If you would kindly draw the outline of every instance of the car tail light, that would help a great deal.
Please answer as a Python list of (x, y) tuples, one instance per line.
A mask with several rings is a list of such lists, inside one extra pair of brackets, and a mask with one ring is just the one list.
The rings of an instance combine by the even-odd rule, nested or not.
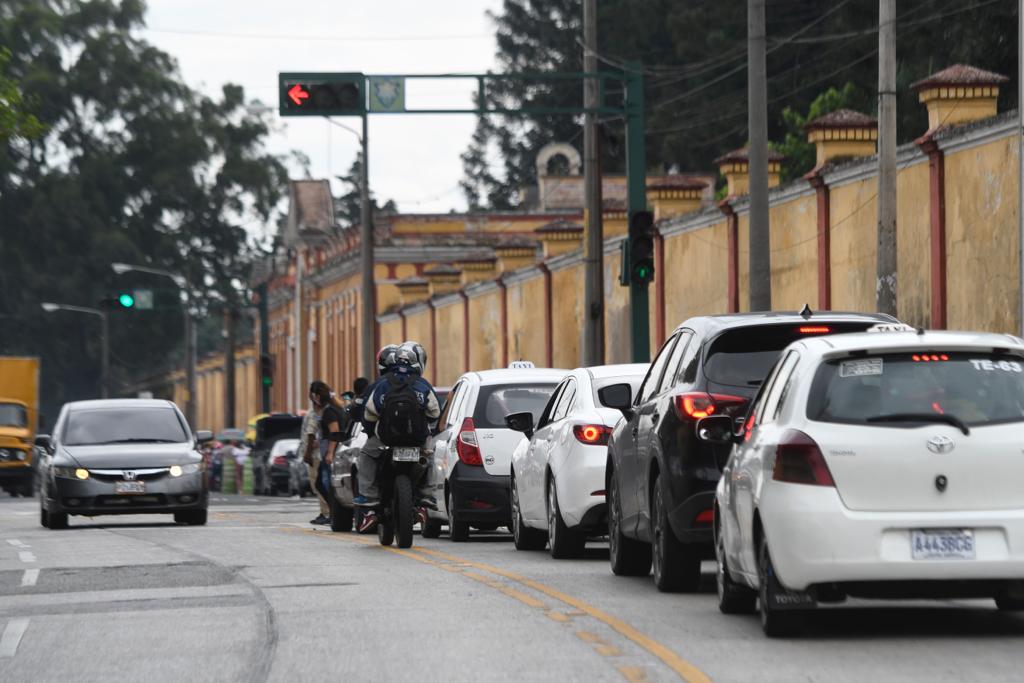
[(611, 428), (604, 425), (597, 425), (590, 424), (586, 425), (575, 425), (573, 428), (573, 433), (576, 439), (580, 442), (589, 445), (606, 445), (612, 432)]
[(821, 486), (834, 487), (835, 483), (821, 451), (816, 442), (806, 434), (797, 430), (787, 430), (776, 447), (776, 458), (773, 471), (773, 480), (783, 482)]
[(714, 513), (712, 509), (707, 509), (698, 514), (695, 521), (696, 525), (711, 525), (714, 520)]
[(477, 466), (482, 466), (483, 462), (475, 428), (472, 418), (466, 417), (460, 429), (456, 442), (456, 450), (460, 460), (466, 465)]
[(285, 456), (275, 456), (273, 459), (273, 465), (283, 465), (287, 464)]
[(730, 413), (746, 405), (747, 399), (742, 397), (722, 394), (712, 394), (701, 392), (693, 392), (678, 395), (674, 397), (674, 404), (677, 415), (680, 420), (696, 420), (723, 412)]
[(832, 331), (830, 327), (826, 326), (802, 326), (798, 328), (799, 333), (804, 334), (828, 334)]

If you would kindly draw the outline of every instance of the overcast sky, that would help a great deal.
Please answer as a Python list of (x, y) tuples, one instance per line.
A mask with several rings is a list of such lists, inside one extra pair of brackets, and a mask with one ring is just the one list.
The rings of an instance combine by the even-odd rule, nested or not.
[[(228, 81), (244, 85), (247, 95), (277, 108), (277, 73), (283, 71), (355, 71), (371, 74), (482, 72), (495, 68), (494, 28), (484, 11), (500, 9), (501, 0), (392, 0), (373, 2), (344, 0), (150, 0), (145, 38), (177, 58), (186, 83), (212, 94)], [(476, 122), (473, 115), (379, 115), (370, 117), (370, 186), (380, 199), (394, 198), (406, 212), (432, 212), (466, 208), (457, 184), (463, 173), (459, 156), (466, 148)], [(319, 118), (280, 118), (274, 115), (281, 130), (270, 140), (273, 152), (301, 151), (311, 159), (311, 175), (317, 178), (346, 173), (359, 147), (355, 137)], [(445, 105), (464, 106), (470, 101), (473, 85), (464, 81), (430, 81), (408, 86), (407, 107)], [(358, 129), (359, 118), (337, 120)]]

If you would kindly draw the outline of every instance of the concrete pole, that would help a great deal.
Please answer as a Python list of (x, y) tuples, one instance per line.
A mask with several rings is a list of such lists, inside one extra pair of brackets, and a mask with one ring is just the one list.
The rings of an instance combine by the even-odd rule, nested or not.
[(748, 152), (749, 168), (750, 225), (749, 248), (749, 305), (751, 311), (762, 311), (771, 310), (771, 269), (768, 185), (767, 100), (765, 0), (748, 0), (748, 124), (750, 143)]
[(303, 360), (302, 349), (304, 334), (302, 322), (302, 297), (303, 257), (301, 249), (298, 245), (296, 251), (295, 303), (294, 347), (293, 351), (294, 359), (294, 368), (292, 385), (293, 391), (291, 398), (293, 405), (292, 413), (301, 410), (303, 406), (302, 395), (302, 382)]
[(369, 378), (376, 378), (376, 351), (375, 347), (376, 329), (376, 305), (374, 269), (374, 237), (370, 201), (368, 163), (368, 136), (367, 115), (362, 118), (362, 153), (360, 194), (361, 280), (362, 308), (360, 336), (362, 367), (362, 376)]
[(102, 398), (106, 399), (110, 397), (109, 335), (109, 317), (107, 311), (100, 311), (101, 323), (101, 364)]
[(236, 390), (235, 383), (236, 379), (235, 366), (235, 311), (230, 308), (225, 311), (225, 366), (224, 370), (225, 382), (225, 427), (245, 426), (236, 420)]
[(896, 129), (897, 125), (895, 23), (895, 0), (879, 0), (878, 143), (877, 240), (877, 262), (876, 303), (878, 312), (897, 315), (897, 245), (896, 222), (897, 199), (896, 188)]
[(191, 310), (191, 299), (190, 286), (187, 282), (184, 288), (185, 292), (184, 315), (186, 386), (187, 397), (185, 415), (191, 429), (195, 430), (199, 428), (196, 421), (197, 415), (196, 380), (196, 327)]
[[(582, 362), (586, 367), (604, 364), (604, 286), (602, 192), (601, 168), (597, 117), (596, 113), (585, 113), (584, 118), (584, 149), (585, 259), (585, 311), (583, 357)], [(593, 73), (598, 70), (597, 55), (597, 13), (596, 0), (583, 0), (584, 43), (583, 54), (584, 72)], [(584, 107), (590, 109), (600, 106), (601, 85), (596, 79), (584, 78)]]

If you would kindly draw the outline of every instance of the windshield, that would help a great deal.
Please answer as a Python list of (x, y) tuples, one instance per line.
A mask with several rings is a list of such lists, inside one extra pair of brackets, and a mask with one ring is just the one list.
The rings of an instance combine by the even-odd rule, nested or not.
[(878, 321), (858, 322), (820, 322), (778, 325), (757, 325), (726, 331), (712, 341), (706, 353), (704, 372), (709, 380), (716, 383), (738, 387), (757, 387), (764, 381), (783, 349), (793, 342), (806, 337), (840, 333), (863, 332)]
[(895, 427), (919, 425), (933, 416), (946, 416), (967, 425), (977, 425), (1024, 421), (1024, 359), (1013, 356), (978, 353), (948, 353), (937, 351), (921, 351), (828, 361), (817, 370), (808, 404), (808, 419), (826, 422), (861, 423), (869, 422), (879, 426)]
[(27, 426), (27, 411), (25, 407), (19, 404), (3, 403), (0, 406), (0, 426), (5, 426), (23, 428)]
[(138, 408), (133, 407), (79, 410), (73, 411), (69, 414), (63, 440), (66, 446), (79, 446), (124, 443), (181, 443), (190, 440), (175, 410), (169, 407)]
[(557, 384), (524, 384), (484, 386), (480, 387), (473, 417), (474, 425), (477, 429), (484, 428), (506, 428), (504, 416), (520, 412), (532, 412), (536, 423), (556, 385)]

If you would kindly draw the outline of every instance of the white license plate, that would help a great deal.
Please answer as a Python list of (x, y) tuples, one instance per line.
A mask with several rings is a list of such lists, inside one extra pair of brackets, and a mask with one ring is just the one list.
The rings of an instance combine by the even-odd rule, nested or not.
[(971, 560), (975, 559), (975, 538), (972, 529), (924, 529), (911, 531), (911, 539), (912, 559), (917, 560), (933, 560), (950, 559)]
[(145, 482), (139, 481), (120, 481), (114, 483), (114, 489), (116, 494), (145, 494)]
[(392, 458), (394, 462), (417, 462), (420, 457), (420, 448), (412, 447), (393, 448)]

